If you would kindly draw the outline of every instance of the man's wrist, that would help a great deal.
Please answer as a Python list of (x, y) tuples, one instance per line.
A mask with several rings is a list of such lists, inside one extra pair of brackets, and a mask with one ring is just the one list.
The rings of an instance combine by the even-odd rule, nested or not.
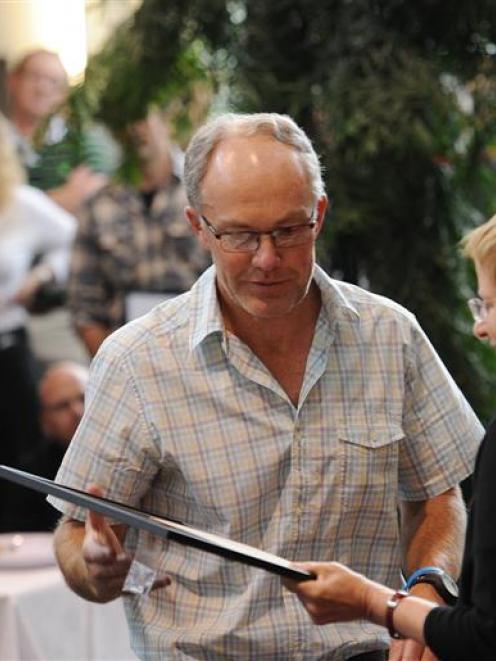
[[(441, 600), (450, 605), (455, 604), (458, 597), (458, 587), (454, 579), (441, 568), (433, 566), (427, 566), (418, 569), (411, 574), (406, 581), (405, 589), (409, 591), (415, 589), (415, 594), (424, 593), (433, 593), (439, 596)], [(420, 590), (417, 586), (425, 586), (426, 590)]]
[(445, 605), (446, 603), (433, 586), (425, 583), (418, 583), (408, 590), (408, 593), (414, 596), (430, 602), (433, 602), (440, 605)]

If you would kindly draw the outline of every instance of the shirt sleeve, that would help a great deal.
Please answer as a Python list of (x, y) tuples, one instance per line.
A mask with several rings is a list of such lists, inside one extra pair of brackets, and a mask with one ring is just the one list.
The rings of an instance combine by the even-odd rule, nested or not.
[[(118, 360), (111, 347), (120, 346), (118, 338), (114, 337), (111, 344), (105, 342), (92, 362), (86, 396), (84, 416), (66, 453), (56, 478), (58, 482), (84, 491), (90, 483), (96, 483), (102, 488), (104, 495), (115, 501), (137, 506), (160, 468), (160, 444), (156, 431), (147, 424), (144, 412), (145, 404), (140, 400), (132, 372), (120, 351)], [(50, 496), (49, 501), (57, 508), (72, 518), (84, 520), (85, 510)]]
[(32, 233), (35, 238), (35, 250), (41, 254), (40, 262), (50, 266), (57, 280), (63, 281), (67, 278), (70, 252), (76, 229), (76, 219), (47, 195), (37, 189), (27, 186), (22, 186), (20, 190), (27, 217), (29, 220)]
[(419, 325), (414, 320), (412, 328), (412, 335), (406, 349), (405, 393), (403, 415), (403, 426), (405, 437), (401, 443), (399, 474), (400, 498), (407, 500), (422, 500), (433, 497), (456, 485), (473, 472), (475, 458), (484, 430), (476, 416)]
[[(494, 478), (496, 467), (496, 424), (493, 422), (489, 429), (478, 459), (477, 465), (473, 507), (469, 523), (471, 534), (467, 541), (469, 554), (472, 564), (473, 580), (466, 598), (466, 602), (451, 608), (441, 607), (433, 609), (426, 619), (424, 631), (427, 642), (437, 656), (443, 659), (457, 660), (476, 659), (480, 661), (496, 660), (496, 561), (496, 492)], [(462, 586), (465, 571), (469, 568), (465, 561), (462, 573)]]

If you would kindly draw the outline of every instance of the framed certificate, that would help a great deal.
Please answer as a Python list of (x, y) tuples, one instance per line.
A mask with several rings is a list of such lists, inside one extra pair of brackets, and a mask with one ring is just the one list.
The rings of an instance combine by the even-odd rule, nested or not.
[(293, 567), (289, 561), (279, 556), (258, 549), (252, 546), (195, 528), (174, 520), (166, 519), (117, 502), (57, 483), (51, 480), (11, 467), (0, 465), (0, 477), (42, 493), (48, 494), (109, 517), (114, 520), (132, 527), (148, 531), (162, 538), (172, 540), (185, 545), (198, 548), (225, 558), (267, 570), (267, 571), (299, 581), (315, 578), (312, 573)]

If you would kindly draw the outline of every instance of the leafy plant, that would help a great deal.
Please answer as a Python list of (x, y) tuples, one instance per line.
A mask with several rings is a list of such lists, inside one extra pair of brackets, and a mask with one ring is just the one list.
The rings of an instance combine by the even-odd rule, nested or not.
[(321, 155), (333, 207), (320, 248), (320, 260), (336, 275), (391, 297), (415, 312), (452, 374), (483, 419), (487, 420), (495, 408), (493, 381), (496, 373), (496, 360), (492, 352), (472, 339), (465, 299), (473, 293), (474, 279), (470, 268), (459, 256), (456, 245), (465, 231), (494, 213), (496, 184), (496, 82), (496, 3), (492, 0), (442, 2), (438, 0), (263, 0), (145, 0), (133, 18), (117, 32), (102, 53), (90, 62), (86, 84), (74, 97), (92, 114), (119, 131), (130, 121), (143, 115), (149, 103), (162, 103), (178, 110), (173, 121), (184, 144), (192, 128), (205, 117), (209, 105), (246, 111), (273, 111), (289, 113), (308, 131)]

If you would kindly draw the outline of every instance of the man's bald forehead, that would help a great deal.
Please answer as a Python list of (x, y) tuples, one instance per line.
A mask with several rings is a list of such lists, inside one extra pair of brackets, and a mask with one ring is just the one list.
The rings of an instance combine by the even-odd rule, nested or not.
[(50, 65), (55, 64), (58, 69), (59, 69), (61, 82), (67, 83), (68, 79), (67, 73), (58, 54), (52, 51), (41, 49), (32, 51), (24, 55), (14, 66), (12, 70), (12, 74), (22, 74), (29, 69), (29, 67), (41, 62), (46, 62), (51, 60)]
[(40, 382), (39, 388), (41, 396), (55, 384), (57, 384), (67, 378), (75, 379), (85, 385), (88, 379), (88, 370), (85, 366), (67, 361), (55, 364), (47, 369)]

